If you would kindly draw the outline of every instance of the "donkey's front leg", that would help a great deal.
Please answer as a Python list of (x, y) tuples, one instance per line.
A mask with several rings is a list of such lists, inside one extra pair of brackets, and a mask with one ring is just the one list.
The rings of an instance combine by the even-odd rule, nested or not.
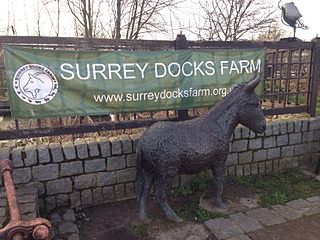
[(213, 177), (213, 200), (215, 205), (220, 208), (226, 208), (226, 205), (223, 203), (222, 198), (223, 187), (224, 181), (225, 169), (224, 162), (226, 161), (219, 161), (214, 164), (211, 169), (212, 169)]

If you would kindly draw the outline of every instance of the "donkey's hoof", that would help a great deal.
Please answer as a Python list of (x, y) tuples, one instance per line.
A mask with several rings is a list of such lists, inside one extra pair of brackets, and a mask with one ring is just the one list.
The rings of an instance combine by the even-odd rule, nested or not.
[(167, 215), (167, 218), (171, 221), (173, 221), (177, 223), (182, 223), (183, 221), (183, 219), (179, 217), (179, 216), (174, 213), (175, 214)]
[(220, 202), (222, 203), (217, 204), (217, 207), (222, 209), (226, 209), (227, 207), (224, 203)]
[(171, 219), (169, 219), (177, 223), (182, 223), (183, 221), (183, 219), (177, 216)]
[(150, 218), (146, 218), (144, 219), (140, 219), (143, 224), (150, 224), (151, 223), (151, 219)]
[(228, 208), (227, 207), (221, 200), (217, 201), (218, 200), (214, 201), (214, 205), (219, 208), (224, 209)]
[(167, 219), (171, 221), (173, 221), (177, 223), (182, 223), (183, 221), (182, 217), (181, 219), (168, 205), (168, 208), (164, 208), (164, 212), (166, 216)]
[(139, 220), (144, 224), (150, 224), (151, 223), (151, 219), (146, 216), (139, 216)]

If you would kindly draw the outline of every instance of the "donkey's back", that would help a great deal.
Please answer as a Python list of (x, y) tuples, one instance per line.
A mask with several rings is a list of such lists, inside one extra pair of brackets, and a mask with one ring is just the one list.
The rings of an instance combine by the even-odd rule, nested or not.
[(143, 154), (142, 165), (148, 165), (150, 170), (156, 173), (158, 171), (163, 168), (175, 168), (177, 172), (191, 174), (198, 173), (204, 170), (209, 169), (211, 164), (215, 160), (214, 155), (222, 150), (228, 152), (228, 149), (220, 149), (223, 148), (228, 148), (228, 141), (225, 141), (226, 136), (222, 137), (221, 134), (205, 125), (201, 123), (201, 118), (180, 122), (159, 122), (151, 126), (143, 135), (139, 142), (139, 148)]

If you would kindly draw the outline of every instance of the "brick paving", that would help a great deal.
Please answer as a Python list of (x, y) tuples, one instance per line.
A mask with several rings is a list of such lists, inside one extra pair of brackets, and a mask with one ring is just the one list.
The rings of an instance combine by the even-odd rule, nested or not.
[(204, 223), (206, 227), (215, 238), (221, 240), (320, 240), (320, 196), (310, 198), (294, 200), (289, 202), (284, 205), (276, 205), (269, 208), (258, 208), (240, 213), (233, 214), (227, 217), (213, 219), (209, 220)]
[(282, 205), (275, 205), (268, 208), (257, 208), (232, 214), (226, 217), (211, 219), (207, 221), (202, 225), (198, 224), (194, 226), (190, 224), (186, 226), (182, 225), (172, 230), (163, 232), (157, 239), (174, 240), (320, 240), (320, 196), (316, 196), (311, 198), (294, 200)]

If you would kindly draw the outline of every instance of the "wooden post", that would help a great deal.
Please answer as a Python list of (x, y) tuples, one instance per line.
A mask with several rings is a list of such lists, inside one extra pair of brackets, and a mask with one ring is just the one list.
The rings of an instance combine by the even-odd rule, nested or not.
[[(175, 50), (179, 50), (188, 49), (188, 42), (185, 36), (186, 35), (180, 34), (178, 35), (177, 36), (175, 42)], [(184, 110), (179, 110), (177, 111), (178, 115), (178, 120), (180, 121), (187, 120), (189, 118), (188, 113), (188, 109), (182, 109)]]
[(316, 38), (312, 40), (314, 44), (313, 50), (312, 67), (312, 72), (311, 74), (312, 80), (309, 87), (311, 93), (309, 101), (309, 113), (311, 117), (315, 117), (316, 115), (316, 111), (317, 99), (318, 89), (320, 74), (320, 38)]

